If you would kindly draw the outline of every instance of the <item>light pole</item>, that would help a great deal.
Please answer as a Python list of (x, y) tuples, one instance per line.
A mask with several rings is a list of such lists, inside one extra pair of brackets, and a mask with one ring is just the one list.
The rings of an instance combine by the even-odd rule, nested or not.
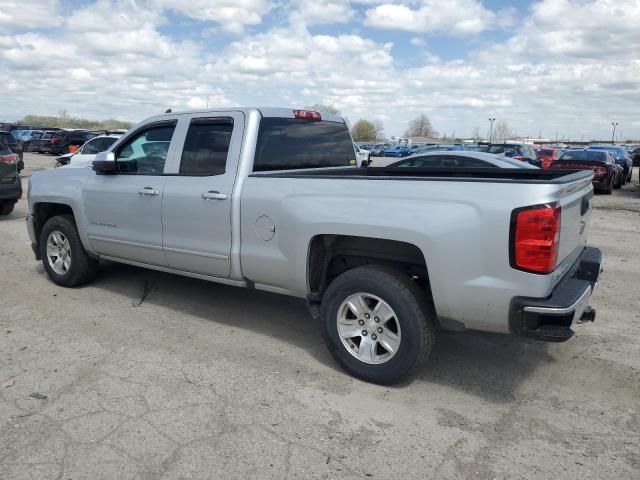
[(619, 124), (618, 122), (611, 122), (611, 124), (613, 128), (612, 136), (612, 140), (611, 143), (614, 144), (615, 142), (615, 134), (616, 126), (620, 125)]
[(490, 128), (489, 143), (492, 143), (492, 134), (493, 124), (496, 119), (494, 118), (490, 118), (488, 119), (490, 122)]

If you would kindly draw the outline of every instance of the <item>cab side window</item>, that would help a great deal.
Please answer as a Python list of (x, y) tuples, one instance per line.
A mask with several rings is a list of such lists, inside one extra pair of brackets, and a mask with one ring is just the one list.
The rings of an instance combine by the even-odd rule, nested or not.
[(175, 122), (168, 123), (156, 124), (140, 131), (118, 148), (115, 153), (116, 161), (116, 166), (118, 173), (127, 174), (150, 175), (162, 175), (164, 171), (164, 167), (176, 124)]
[(225, 117), (219, 118), (200, 118), (192, 120), (185, 140), (180, 166), (180, 175), (189, 176), (208, 176), (221, 175), (225, 173), (228, 153), (230, 146), (233, 129), (233, 119)]

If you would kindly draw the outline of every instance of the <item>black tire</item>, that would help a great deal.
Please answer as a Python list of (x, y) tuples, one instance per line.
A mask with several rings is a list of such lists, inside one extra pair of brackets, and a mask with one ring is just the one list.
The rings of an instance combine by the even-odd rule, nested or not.
[(603, 193), (608, 195), (612, 194), (614, 186), (614, 179), (613, 176), (608, 187), (602, 190)]
[[(382, 384), (393, 384), (407, 376), (428, 358), (435, 340), (436, 321), (426, 294), (412, 279), (396, 270), (385, 266), (368, 265), (349, 270), (338, 277), (330, 284), (322, 300), (321, 309), (322, 331), (325, 342), (332, 356), (342, 368), (354, 376), (366, 381)], [(349, 296), (361, 292), (374, 295), (385, 301), (395, 313), (395, 318), (401, 328), (401, 340), (396, 353), (384, 363), (376, 364), (367, 363), (359, 359), (347, 350), (338, 333), (337, 319), (340, 307)]]
[(0, 215), (9, 215), (14, 209), (15, 203), (13, 202), (3, 202), (5, 203), (0, 203)]
[[(61, 215), (50, 218), (43, 227), (40, 237), (40, 252), (45, 270), (52, 281), (58, 285), (66, 287), (75, 287), (86, 283), (92, 280), (96, 276), (98, 268), (98, 261), (88, 256), (81, 242), (74, 219), (73, 215)], [(47, 242), (49, 234), (54, 231), (60, 231), (68, 241), (70, 246), (71, 256), (71, 263), (69, 269), (63, 274), (56, 273), (50, 264), (47, 254)]]
[(615, 182), (614, 183), (613, 188), (618, 189), (620, 189), (622, 186), (622, 175), (618, 176), (618, 180)]

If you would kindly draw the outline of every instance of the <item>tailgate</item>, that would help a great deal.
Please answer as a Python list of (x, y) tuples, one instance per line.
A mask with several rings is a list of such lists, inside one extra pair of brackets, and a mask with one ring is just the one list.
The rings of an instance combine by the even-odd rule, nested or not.
[(586, 245), (587, 241), (587, 228), (591, 210), (591, 205), (594, 193), (590, 178), (586, 180), (580, 180), (566, 186), (560, 193), (561, 216), (560, 245), (559, 245), (557, 266), (566, 261), (572, 263)]

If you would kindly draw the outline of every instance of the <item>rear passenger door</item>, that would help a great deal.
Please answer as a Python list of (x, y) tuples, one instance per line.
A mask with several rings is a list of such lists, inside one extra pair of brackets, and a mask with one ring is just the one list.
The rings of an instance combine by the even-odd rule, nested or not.
[(180, 120), (179, 129), (182, 145), (165, 186), (162, 211), (163, 235), (163, 248), (169, 267), (190, 272), (223, 278), (230, 276), (232, 190), (234, 185), (239, 161), (244, 124), (244, 115), (239, 112), (221, 112), (217, 114), (209, 112), (201, 115), (184, 115)]

